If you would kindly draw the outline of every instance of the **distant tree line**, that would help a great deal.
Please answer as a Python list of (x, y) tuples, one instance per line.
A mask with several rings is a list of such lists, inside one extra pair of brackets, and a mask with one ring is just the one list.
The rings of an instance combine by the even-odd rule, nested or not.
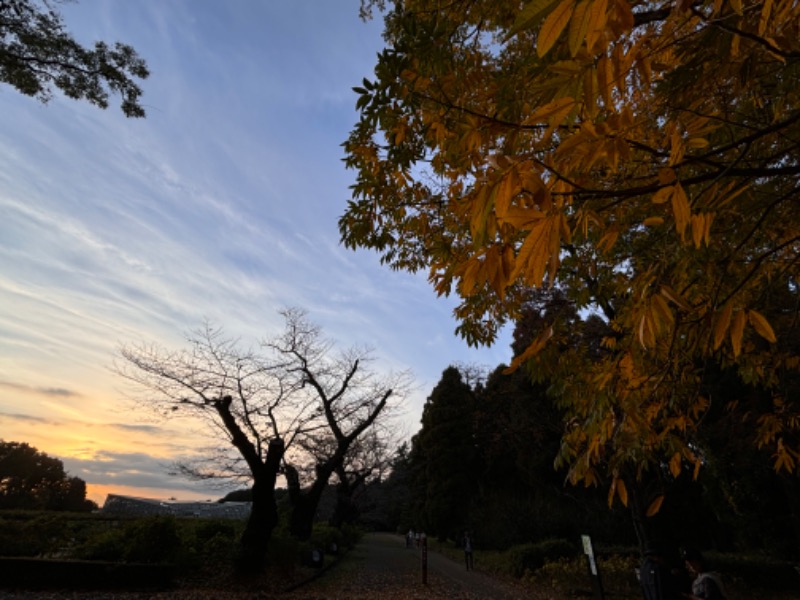
[(86, 499), (86, 484), (82, 479), (68, 475), (61, 460), (49, 456), (26, 443), (0, 440), (0, 509), (18, 509), (68, 511), (90, 511), (98, 507), (93, 502)]

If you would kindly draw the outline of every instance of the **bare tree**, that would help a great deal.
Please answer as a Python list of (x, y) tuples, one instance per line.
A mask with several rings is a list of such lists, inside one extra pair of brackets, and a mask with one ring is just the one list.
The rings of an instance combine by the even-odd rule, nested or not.
[[(175, 352), (148, 343), (121, 346), (113, 371), (134, 384), (137, 404), (162, 416), (190, 416), (207, 425), (206, 433), (217, 444), (203, 462), (179, 465), (181, 474), (203, 479), (249, 479), (252, 483), (252, 509), (241, 542), (250, 567), (261, 565), (278, 518), (274, 492), (278, 476), (283, 473), (292, 487), (304, 465), (319, 465), (315, 479), (326, 482), (353, 442), (388, 408), (403, 398), (410, 379), (407, 373), (379, 380), (358, 366), (363, 353), (352, 349), (332, 357), (333, 344), (323, 339), (318, 328), (307, 320), (304, 312), (295, 308), (282, 311), (286, 328), (281, 335), (261, 343), (255, 350), (242, 348), (241, 340), (226, 338), (221, 330), (208, 324), (188, 336), (189, 347)], [(324, 459), (309, 452), (320, 439), (331, 434), (336, 441), (332, 454)], [(316, 487), (311, 494), (301, 494), (303, 507), (316, 506)]]
[(379, 376), (367, 367), (372, 358), (370, 348), (353, 348), (337, 353), (332, 352), (332, 344), (322, 338), (319, 328), (308, 322), (303, 311), (292, 310), (284, 313), (287, 320), (287, 330), (282, 338), (268, 344), (273, 351), (289, 360), (293, 365), (290, 370), (299, 376), (302, 387), (310, 390), (325, 425), (325, 431), (315, 431), (313, 435), (304, 435), (298, 444), (306, 453), (306, 462), (294, 461), (289, 453), (283, 458), (292, 511), (290, 519), (290, 532), (299, 539), (308, 539), (321, 497), (333, 474), (342, 467), (358, 440), (378, 424), (380, 420), (389, 420), (410, 391), (412, 379), (408, 371)]
[(332, 525), (338, 527), (346, 523), (354, 522), (360, 515), (363, 507), (360, 502), (370, 483), (382, 481), (390, 470), (395, 448), (399, 446), (398, 438), (391, 428), (375, 426), (353, 444), (344, 461), (335, 471), (336, 481), (336, 505), (331, 520)]

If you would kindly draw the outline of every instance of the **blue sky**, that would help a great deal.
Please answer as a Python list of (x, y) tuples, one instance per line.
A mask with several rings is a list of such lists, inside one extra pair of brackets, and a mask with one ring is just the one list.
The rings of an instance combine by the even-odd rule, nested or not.
[(181, 347), (185, 334), (209, 319), (232, 335), (254, 340), (280, 332), (280, 308), (299, 307), (341, 346), (373, 346), (379, 369), (412, 370), (419, 389), (405, 406), (409, 433), (416, 432), (423, 402), (447, 365), (457, 362), (495, 366), (510, 359), (508, 330), (492, 349), (474, 350), (454, 335), (453, 300), (437, 298), (424, 277), (382, 268), (375, 253), (348, 250), (339, 245), (337, 221), (347, 202), (353, 175), (344, 169), (341, 146), (357, 118), (353, 88), (370, 75), (382, 43), (380, 19), (365, 23), (358, 18), (359, 0), (136, 0), (86, 0), (59, 6), (69, 30), (85, 45), (99, 39), (130, 43), (148, 63), (152, 76), (142, 84), (147, 119), (125, 119), (114, 97), (108, 111), (57, 96), (45, 106), (0, 83), (0, 438), (28, 443), (63, 460), (69, 472), (88, 481), (93, 498), (101, 501), (107, 491), (162, 497), (218, 497), (219, 493), (168, 475), (166, 464), (202, 446), (189, 422), (152, 422), (125, 402), (121, 382), (109, 370), (118, 344), (148, 340), (172, 348)]

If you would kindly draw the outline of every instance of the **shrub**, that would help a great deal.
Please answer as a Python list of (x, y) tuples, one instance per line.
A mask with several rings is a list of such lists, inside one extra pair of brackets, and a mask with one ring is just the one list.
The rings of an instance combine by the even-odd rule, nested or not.
[(515, 577), (520, 578), (537, 570), (547, 563), (568, 557), (574, 557), (577, 552), (577, 545), (563, 539), (552, 539), (539, 542), (514, 546), (504, 553), (507, 566), (509, 573)]
[(0, 518), (0, 555), (7, 556), (25, 556), (29, 557), (54, 554), (68, 543), (68, 529), (63, 519), (55, 515), (31, 513), (20, 518)]
[(74, 550), (75, 557), (80, 559), (87, 560), (122, 561), (125, 554), (125, 531), (122, 529), (113, 529), (101, 532), (94, 536), (92, 536)]
[(183, 546), (174, 518), (158, 516), (132, 522), (126, 529), (125, 535), (127, 547), (124, 559), (128, 562), (155, 563), (175, 562), (181, 551)]
[[(528, 578), (537, 585), (546, 587), (561, 593), (575, 594), (577, 589), (592, 590), (591, 576), (588, 570), (587, 560), (585, 556), (574, 556), (550, 562), (544, 565)], [(597, 558), (597, 567), (603, 587), (607, 594), (618, 596), (635, 596), (641, 593), (634, 569), (639, 565), (639, 559), (631, 555), (613, 555)]]
[(321, 549), (327, 553), (331, 553), (334, 546), (339, 550), (352, 547), (358, 542), (362, 535), (362, 531), (355, 526), (346, 524), (338, 528), (330, 525), (322, 524), (315, 524), (310, 542), (310, 547)]
[(341, 537), (341, 542), (340, 546), (346, 548), (352, 548), (359, 542), (363, 535), (363, 530), (353, 524), (345, 524), (340, 527)]
[(194, 536), (200, 547), (212, 539), (221, 537), (230, 540), (234, 540), (237, 535), (237, 528), (233, 521), (215, 519), (213, 520), (205, 520), (197, 521), (194, 527)]
[(127, 523), (120, 529), (107, 530), (91, 538), (75, 550), (76, 557), (89, 560), (98, 560), (149, 563), (173, 563), (178, 561), (184, 549), (184, 544), (178, 533), (175, 518), (158, 516), (139, 519)]

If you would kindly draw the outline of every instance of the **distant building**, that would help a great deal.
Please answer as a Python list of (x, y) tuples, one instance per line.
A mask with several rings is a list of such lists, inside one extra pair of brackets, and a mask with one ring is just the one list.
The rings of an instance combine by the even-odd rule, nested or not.
[(135, 516), (168, 515), (179, 517), (246, 519), (249, 515), (251, 510), (251, 502), (179, 502), (108, 494), (100, 513), (108, 515), (117, 516)]

